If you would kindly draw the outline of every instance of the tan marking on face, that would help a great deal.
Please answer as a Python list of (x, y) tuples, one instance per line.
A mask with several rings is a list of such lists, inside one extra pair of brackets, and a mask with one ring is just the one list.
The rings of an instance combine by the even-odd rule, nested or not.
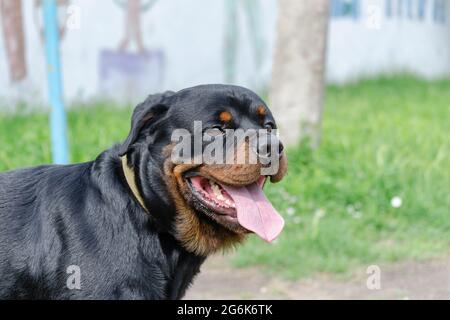
[(204, 176), (223, 183), (236, 186), (244, 186), (256, 182), (261, 176), (261, 163), (259, 163), (255, 154), (256, 163), (250, 163), (250, 152), (252, 152), (249, 147), (247, 140), (246, 142), (240, 144), (232, 155), (234, 158), (227, 159), (228, 164), (213, 164), (202, 166), (197, 170)]
[(232, 120), (232, 115), (231, 113), (227, 111), (222, 111), (224, 112), (221, 112), (219, 116), (220, 120), (220, 121), (224, 122), (228, 122)]
[[(175, 203), (177, 213), (175, 221), (175, 236), (185, 249), (200, 256), (206, 256), (220, 250), (225, 250), (233, 247), (244, 240), (245, 234), (238, 234), (219, 226), (214, 226), (201, 218), (187, 202), (183, 195), (189, 193), (188, 187), (186, 182), (183, 178), (183, 173), (200, 165), (190, 165), (182, 164), (176, 165), (171, 162), (170, 158), (167, 158), (164, 165), (165, 180), (169, 193)], [(171, 153), (169, 145), (162, 153), (167, 155)]]
[(266, 108), (262, 105), (261, 105), (257, 107), (256, 111), (258, 116), (265, 116), (266, 114)]

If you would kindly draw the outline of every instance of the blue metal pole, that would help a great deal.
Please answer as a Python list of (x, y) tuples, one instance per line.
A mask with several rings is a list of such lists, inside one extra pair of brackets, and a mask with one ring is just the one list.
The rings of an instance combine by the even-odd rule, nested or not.
[(59, 29), (57, 19), (57, 9), (56, 0), (43, 0), (43, 6), (44, 28), (47, 63), (48, 84), (49, 100), (51, 108), (50, 123), (53, 162), (57, 164), (65, 164), (69, 163), (67, 138), (66, 133), (66, 118), (62, 94), (62, 83), (61, 68), (59, 46)]

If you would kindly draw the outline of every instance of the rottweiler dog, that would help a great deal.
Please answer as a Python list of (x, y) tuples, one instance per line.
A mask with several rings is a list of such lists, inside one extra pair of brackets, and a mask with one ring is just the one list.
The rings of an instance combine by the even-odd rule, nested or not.
[[(181, 299), (207, 257), (211, 254), (234, 246), (244, 240), (249, 233), (255, 233), (270, 242), (281, 231), (284, 222), (264, 196), (262, 189), (266, 178), (276, 183), (282, 179), (287, 169), (287, 160), (281, 142), (275, 151), (279, 165), (275, 173), (261, 175), (262, 162), (244, 164), (183, 162), (173, 161), (174, 142), (172, 133), (178, 128), (193, 134), (195, 121), (201, 121), (203, 129), (218, 136), (223, 135), (229, 129), (276, 129), (276, 123), (268, 107), (258, 95), (243, 87), (224, 85), (203, 85), (175, 92), (167, 92), (150, 96), (135, 108), (129, 134), (124, 142), (102, 153), (92, 162), (69, 165), (49, 165), (13, 171), (0, 174), (0, 299)], [(237, 154), (243, 149), (236, 145)]]

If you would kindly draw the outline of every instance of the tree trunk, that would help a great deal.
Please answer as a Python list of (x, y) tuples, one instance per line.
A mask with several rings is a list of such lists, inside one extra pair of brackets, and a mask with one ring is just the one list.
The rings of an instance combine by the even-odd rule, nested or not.
[(2, 17), (3, 37), (4, 35), (5, 46), (8, 59), (9, 69), (11, 82), (18, 82), (26, 77), (27, 71), (25, 57), (25, 40), (23, 27), (22, 4), (22, 0), (0, 0), (0, 10)]
[(301, 139), (309, 138), (312, 147), (316, 147), (320, 140), (320, 125), (322, 112), (326, 46), (327, 40), (329, 13), (329, 0), (278, 0), (278, 6), (277, 41), (275, 51), (270, 97), (273, 111), (278, 123), (284, 143), (290, 145), (298, 143)]

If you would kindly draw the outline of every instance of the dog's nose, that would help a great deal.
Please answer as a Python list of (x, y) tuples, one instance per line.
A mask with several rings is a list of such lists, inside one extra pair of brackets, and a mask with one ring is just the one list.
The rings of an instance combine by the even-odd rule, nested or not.
[[(284, 147), (280, 140), (274, 136), (270, 136), (268, 140), (264, 142), (259, 144), (257, 152), (259, 157), (262, 158), (271, 158), (272, 156), (272, 151), (278, 152), (277, 153), (277, 154), (273, 156), (281, 157)], [(273, 146), (275, 150), (271, 150)]]

